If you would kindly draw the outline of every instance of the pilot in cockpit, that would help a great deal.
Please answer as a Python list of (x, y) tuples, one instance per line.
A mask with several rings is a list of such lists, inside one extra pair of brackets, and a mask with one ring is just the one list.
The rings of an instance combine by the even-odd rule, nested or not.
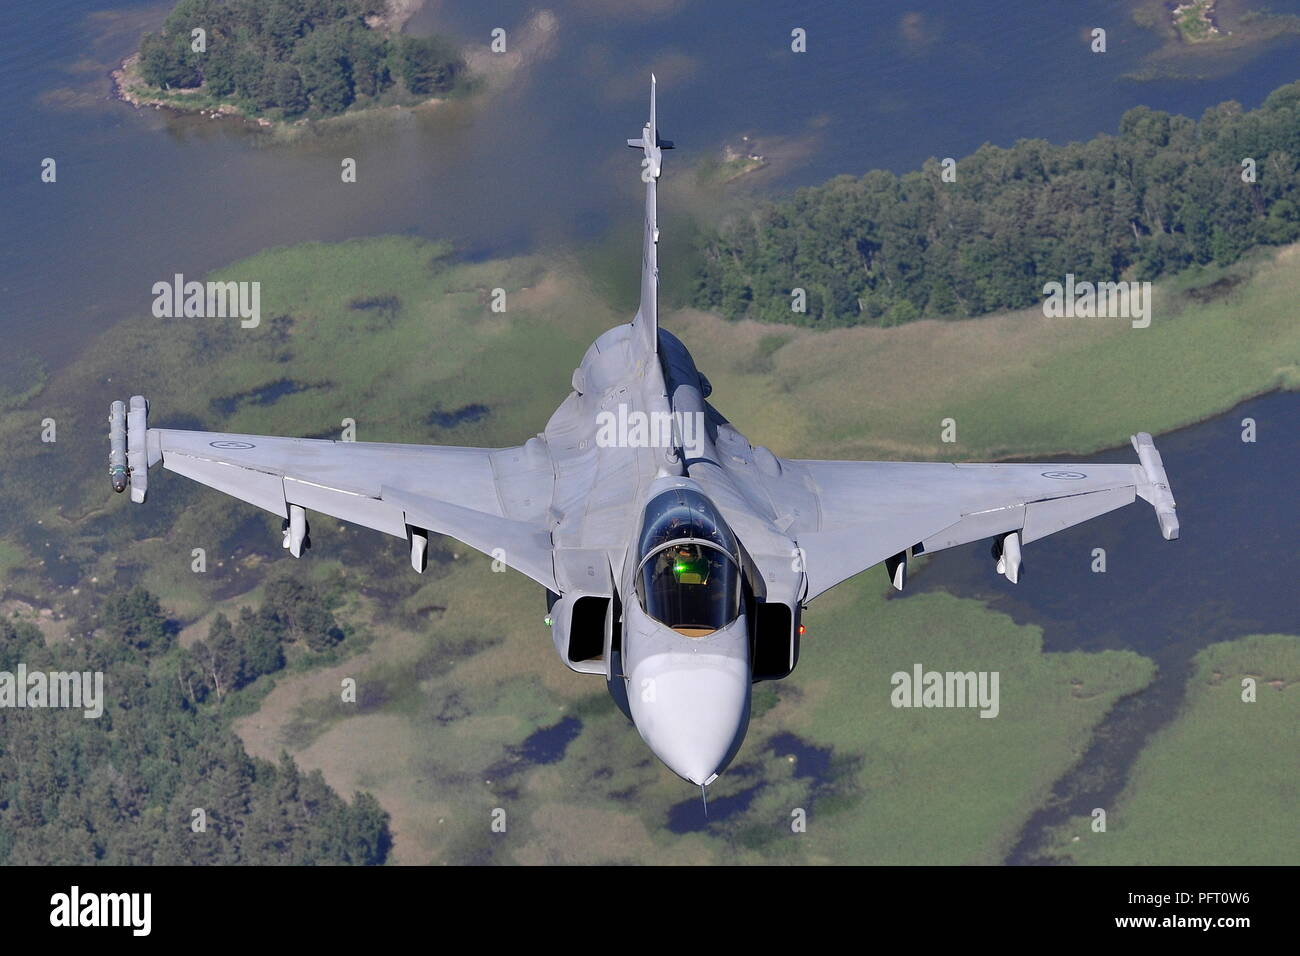
[(704, 637), (734, 621), (739, 613), (740, 581), (733, 537), (705, 499), (692, 491), (677, 489), (656, 498), (647, 508), (647, 516), (642, 535), (643, 558), (636, 585), (640, 603), (649, 616), (685, 637)]

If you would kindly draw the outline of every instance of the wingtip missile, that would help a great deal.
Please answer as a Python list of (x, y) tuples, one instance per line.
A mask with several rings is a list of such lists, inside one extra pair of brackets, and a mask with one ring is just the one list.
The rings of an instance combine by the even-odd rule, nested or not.
[(117, 493), (122, 493), (128, 485), (127, 452), (126, 406), (121, 400), (111, 403), (109, 419), (110, 431), (109, 474), (113, 490)]
[(1144, 431), (1131, 436), (1131, 442), (1138, 455), (1146, 481), (1138, 490), (1139, 495), (1150, 503), (1156, 512), (1162, 535), (1165, 540), (1176, 540), (1179, 536), (1179, 523), (1176, 512), (1176, 503), (1161, 456), (1151, 435)]

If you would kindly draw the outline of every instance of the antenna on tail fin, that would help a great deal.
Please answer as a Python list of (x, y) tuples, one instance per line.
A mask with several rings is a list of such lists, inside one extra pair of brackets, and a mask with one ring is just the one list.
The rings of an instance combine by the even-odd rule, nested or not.
[(629, 147), (643, 149), (643, 155), (641, 176), (646, 185), (645, 223), (644, 228), (640, 306), (632, 324), (634, 337), (646, 352), (657, 352), (657, 288), (658, 284), (657, 245), (659, 234), (657, 223), (657, 181), (661, 172), (662, 150), (673, 148), (673, 142), (660, 139), (657, 130), (656, 107), (656, 80), (652, 73), (649, 118), (639, 138), (626, 140)]

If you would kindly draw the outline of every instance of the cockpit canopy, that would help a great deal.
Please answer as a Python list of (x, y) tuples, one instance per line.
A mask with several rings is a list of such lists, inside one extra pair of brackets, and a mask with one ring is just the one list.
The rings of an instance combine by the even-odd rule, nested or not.
[(736, 538), (708, 499), (691, 489), (676, 488), (657, 496), (648, 503), (639, 543), (636, 588), (641, 608), (652, 618), (686, 637), (703, 637), (733, 622), (739, 615), (741, 589)]
[(700, 540), (714, 544), (734, 558), (739, 556), (734, 536), (724, 520), (710, 501), (700, 493), (688, 488), (675, 488), (654, 497), (647, 505), (639, 545), (639, 553), (642, 558), (663, 545), (683, 538)]

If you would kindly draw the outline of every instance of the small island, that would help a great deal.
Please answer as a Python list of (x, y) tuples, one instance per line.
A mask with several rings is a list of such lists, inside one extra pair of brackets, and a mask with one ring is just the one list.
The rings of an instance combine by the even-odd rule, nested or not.
[(310, 121), (375, 107), (421, 105), (443, 97), (465, 82), (465, 64), (457, 47), (444, 38), (407, 36), (397, 31), (418, 5), (406, 0), (338, 0), (329, 4), (313, 0), (276, 0), (263, 4), (236, 3), (225, 0), (180, 0), (157, 32), (144, 35), (139, 48), (113, 75), (117, 95), (131, 104), (221, 115), (242, 115), (264, 126)]
[(1183, 0), (1172, 7), (1172, 17), (1174, 26), (1182, 40), (1189, 43), (1203, 43), (1225, 35), (1220, 29), (1215, 18), (1215, 0)]
[(706, 158), (698, 164), (697, 173), (699, 180), (703, 183), (715, 185), (725, 185), (766, 167), (768, 163), (767, 157), (758, 151), (756, 144), (749, 135), (742, 135), (740, 148), (728, 143), (724, 145), (720, 156)]

